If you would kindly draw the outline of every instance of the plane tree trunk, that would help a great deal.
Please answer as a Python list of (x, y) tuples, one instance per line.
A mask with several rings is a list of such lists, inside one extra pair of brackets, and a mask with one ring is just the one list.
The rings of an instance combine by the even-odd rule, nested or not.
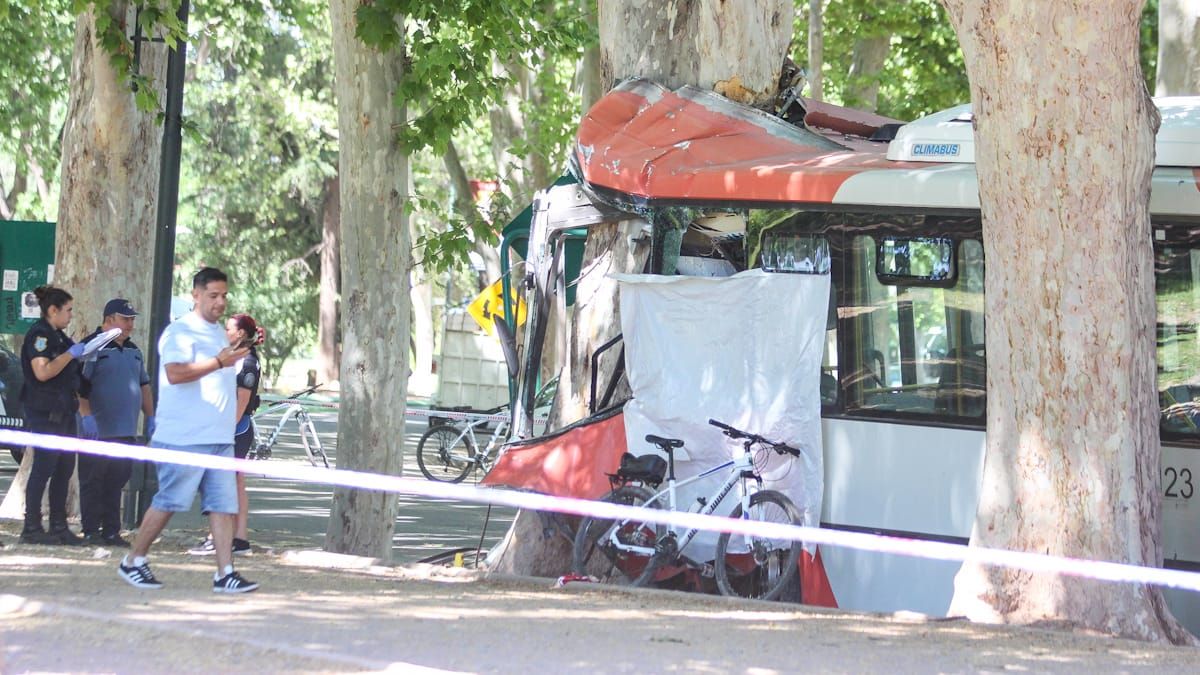
[[(357, 0), (332, 0), (330, 9), (334, 49), (335, 89), (338, 105), (342, 262), (342, 316), (341, 401), (338, 430), (338, 468), (394, 475), (401, 473), (411, 312), (410, 299), (411, 238), (403, 205), (408, 184), (408, 158), (398, 145), (396, 131), (403, 124), (405, 111), (392, 100), (402, 74), (403, 48), (380, 52), (365, 45), (355, 36)], [(329, 551), (389, 559), (397, 505), (394, 494), (335, 487), (325, 546)]]
[[(1147, 94), (1137, 59), (1140, 0), (1100, 3), (1032, 3), (1016, 0), (985, 3), (943, 0), (961, 42), (971, 86), (985, 253), (990, 264), (986, 281), (988, 434), (980, 501), (971, 541), (975, 545), (1153, 566), (1162, 565), (1160, 467), (1155, 366), (1155, 304), (1148, 202), (1158, 115)], [(976, 620), (1021, 623), (1060, 623), (1142, 639), (1186, 642), (1191, 636), (1171, 617), (1157, 588), (967, 564), (957, 576), (951, 612)]]
[[(674, 89), (687, 84), (712, 89), (738, 102), (764, 106), (775, 99), (780, 73), (792, 34), (794, 7), (788, 0), (743, 0), (737, 3), (709, 0), (670, 4), (667, 8), (637, 0), (616, 0), (599, 3), (600, 81), (608, 85), (632, 77), (646, 77)], [(552, 426), (574, 422), (586, 414), (590, 376), (588, 360), (596, 348), (620, 332), (616, 284), (606, 274), (642, 271), (649, 247), (649, 238), (640, 236), (645, 222), (633, 220), (592, 229), (588, 236), (574, 317), (569, 327), (568, 354), (562, 355), (557, 405), (559, 416)], [(488, 558), (496, 569), (512, 573), (551, 576), (569, 572), (571, 555), (563, 520), (523, 511), (518, 514), (508, 534)], [(597, 376), (600, 383), (608, 382), (616, 360), (606, 359)]]

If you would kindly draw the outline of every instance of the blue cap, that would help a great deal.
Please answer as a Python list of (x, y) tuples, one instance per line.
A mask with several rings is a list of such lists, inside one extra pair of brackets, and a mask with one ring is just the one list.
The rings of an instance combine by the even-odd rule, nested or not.
[(116, 298), (107, 302), (104, 308), (103, 316), (107, 316), (116, 314), (127, 317), (133, 317), (138, 316), (138, 312), (133, 307), (127, 299)]

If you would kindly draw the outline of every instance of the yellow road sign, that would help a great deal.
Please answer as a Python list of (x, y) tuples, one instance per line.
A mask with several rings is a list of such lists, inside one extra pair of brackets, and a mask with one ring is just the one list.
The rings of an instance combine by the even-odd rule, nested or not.
[[(481, 292), (467, 307), (467, 311), (489, 335), (494, 334), (494, 317), (505, 317), (505, 311), (502, 294), (502, 280), (498, 280)], [(522, 299), (517, 298), (516, 326), (522, 325), (526, 319), (526, 306)]]

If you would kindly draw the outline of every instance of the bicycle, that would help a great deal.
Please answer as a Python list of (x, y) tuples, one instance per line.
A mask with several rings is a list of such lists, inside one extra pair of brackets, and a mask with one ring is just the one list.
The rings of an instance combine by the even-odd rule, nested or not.
[[(661, 569), (682, 567), (700, 570), (702, 576), (713, 576), (722, 595), (772, 600), (778, 598), (797, 576), (801, 542), (722, 533), (717, 540), (715, 560), (711, 566), (683, 555), (699, 530), (694, 528), (682, 532), (673, 527), (631, 519), (617, 521), (584, 517), (579, 524), (573, 548), (573, 572), (583, 576), (593, 569), (592, 555), (599, 549), (609, 567), (600, 570), (601, 581), (617, 581), (623, 576), (631, 586), (644, 586), (658, 579)], [(678, 482), (675, 477), (674, 450), (683, 446), (683, 440), (647, 435), (645, 439), (665, 452), (667, 459), (654, 455), (635, 457), (627, 452), (617, 473), (609, 476), (615, 488), (601, 501), (675, 511), (686, 509), (676, 499), (676, 489), (722, 470), (729, 471), (725, 481), (707, 498), (699, 498), (700, 514), (712, 515), (737, 485), (739, 502), (730, 517), (748, 520), (801, 524), (801, 512), (785, 494), (762, 488), (762, 479), (756, 467), (756, 447), (799, 457), (800, 450), (710, 419), (709, 423), (721, 429), (727, 437), (744, 440), (744, 454)], [(646, 485), (656, 489), (666, 475), (667, 487), (654, 494)]]
[[(430, 428), (421, 436), (417, 446), (417, 464), (422, 474), (428, 479), (439, 482), (460, 483), (474, 469), (480, 469), (487, 474), (498, 455), (498, 449), (505, 437), (508, 427), (508, 421), (500, 421), (492, 431), (486, 445), (480, 452), (480, 435), (476, 435), (476, 429), (487, 425), (489, 421), (483, 418), (474, 420), (452, 420), (430, 416), (429, 420)], [(507, 406), (500, 407), (478, 413), (482, 415), (492, 415), (506, 410)]]
[[(254, 442), (246, 457), (248, 459), (266, 460), (272, 456), (272, 450), (285, 426), (294, 416), (296, 420), (302, 445), (308, 459), (313, 466), (322, 466), (329, 469), (329, 462), (312, 419), (305, 407), (299, 402), (300, 398), (313, 392), (322, 385), (318, 384), (271, 404), (251, 417), (251, 425), (254, 435)], [(268, 437), (264, 441), (257, 422), (268, 414), (285, 405), (286, 410)]]

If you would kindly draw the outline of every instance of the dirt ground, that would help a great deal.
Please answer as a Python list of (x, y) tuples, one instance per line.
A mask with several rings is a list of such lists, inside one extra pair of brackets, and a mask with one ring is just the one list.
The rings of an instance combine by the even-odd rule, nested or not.
[(185, 554), (199, 532), (171, 532), (151, 551), (154, 570), (167, 587), (158, 591), (139, 591), (116, 576), (117, 552), (95, 548), (37, 547), (16, 544), (16, 522), (0, 522), (0, 672), (179, 673), (221, 672), (606, 673), (659, 672), (768, 674), (773, 673), (941, 672), (1200, 673), (1200, 649), (1166, 647), (1086, 635), (900, 616), (869, 615), (660, 591), (639, 591), (574, 584), (558, 590), (546, 579), (489, 578), (472, 570), (425, 566), (381, 567), (362, 559), (295, 550), (257, 549), (252, 556), (238, 559), (239, 569), (263, 588), (245, 596), (215, 596), (211, 591), (212, 560)]

